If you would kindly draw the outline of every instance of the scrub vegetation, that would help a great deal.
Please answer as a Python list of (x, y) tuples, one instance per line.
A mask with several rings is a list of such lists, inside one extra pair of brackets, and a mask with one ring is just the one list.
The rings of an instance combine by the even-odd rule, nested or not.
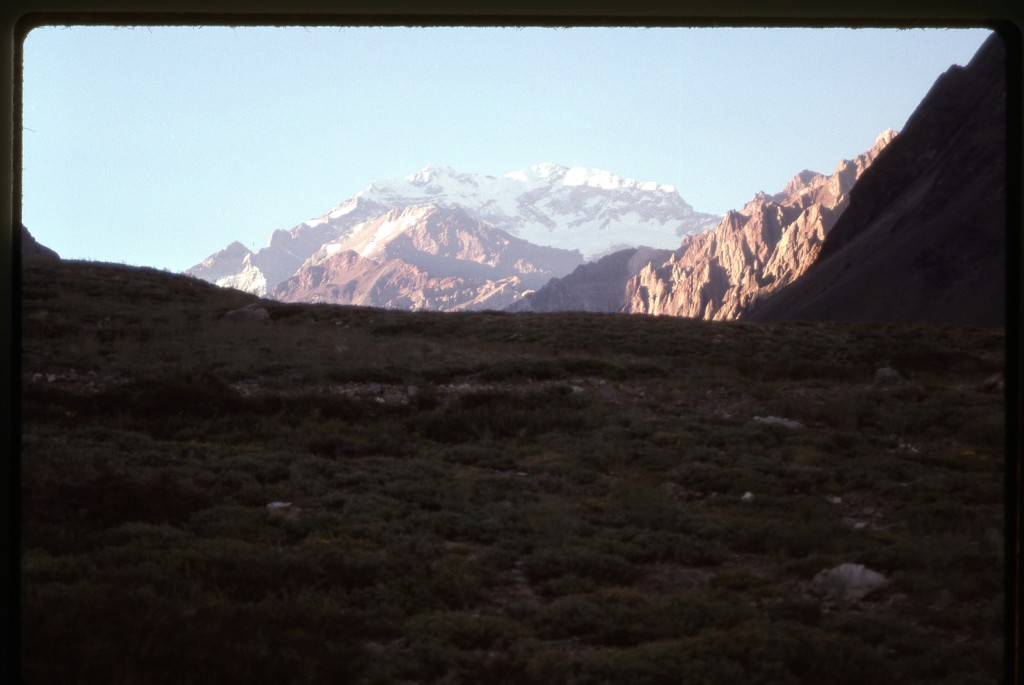
[[(32, 683), (702, 683), (993, 683), (1003, 674), (1004, 395), (990, 378), (1004, 369), (1002, 331), (907, 324), (748, 324), (597, 314), (416, 313), (265, 301), (269, 322), (225, 321), (224, 313), (256, 301), (252, 296), (157, 271), (81, 262), (26, 264), (22, 301), (21, 628), (24, 679)], [(818, 591), (816, 575), (847, 562), (884, 575), (887, 585), (856, 601)], [(798, 428), (754, 418), (786, 418)]]

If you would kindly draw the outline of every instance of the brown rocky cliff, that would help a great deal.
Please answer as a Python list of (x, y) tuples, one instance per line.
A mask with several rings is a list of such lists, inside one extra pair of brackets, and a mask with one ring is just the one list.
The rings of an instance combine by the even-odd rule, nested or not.
[(760, 192), (739, 211), (730, 211), (713, 230), (687, 239), (663, 264), (651, 263), (627, 281), (624, 311), (725, 320), (737, 319), (756, 301), (799, 277), (816, 258), (825, 237), (847, 205), (848, 194), (860, 176), (897, 135), (891, 129), (881, 134), (869, 150), (855, 159), (841, 161), (830, 176), (806, 170), (796, 175), (781, 192), (771, 196)]

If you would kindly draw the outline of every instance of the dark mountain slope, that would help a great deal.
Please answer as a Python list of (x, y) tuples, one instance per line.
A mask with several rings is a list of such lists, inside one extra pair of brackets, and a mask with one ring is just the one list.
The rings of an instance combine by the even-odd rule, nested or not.
[(596, 261), (580, 265), (570, 274), (561, 278), (553, 278), (542, 288), (526, 296), (509, 307), (509, 311), (555, 312), (561, 311), (620, 312), (627, 303), (626, 285), (640, 270), (651, 263), (663, 263), (672, 255), (671, 251), (642, 247), (630, 248), (607, 255)]
[(744, 319), (752, 322), (807, 319), (908, 321), (997, 326), (1005, 321), (1006, 141), (1006, 99), (1005, 50), (1000, 38), (993, 34), (966, 67), (953, 66), (938, 79), (897, 138), (862, 176), (850, 194), (850, 205), (826, 239), (817, 260), (802, 277), (755, 307)]
[(24, 225), (21, 225), (21, 256), (23, 260), (39, 259), (50, 260), (60, 260), (59, 255), (53, 250), (41, 244), (35, 239)]

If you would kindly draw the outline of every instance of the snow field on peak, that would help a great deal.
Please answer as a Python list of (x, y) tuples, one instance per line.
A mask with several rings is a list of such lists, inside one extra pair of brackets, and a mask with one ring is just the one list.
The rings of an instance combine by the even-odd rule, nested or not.
[(412, 227), (426, 216), (434, 208), (429, 206), (420, 208), (410, 208), (393, 218), (387, 218), (378, 226), (370, 239), (359, 252), (360, 256), (370, 258), (376, 256), (380, 249), (395, 237)]
[(620, 177), (609, 172), (599, 169), (589, 169), (582, 167), (574, 167), (567, 170), (563, 178), (563, 184), (567, 186), (587, 186), (609, 190), (639, 190), (649, 192), (658, 192), (669, 193), (674, 192), (674, 187), (670, 185), (662, 185), (655, 182), (641, 182), (634, 179)]

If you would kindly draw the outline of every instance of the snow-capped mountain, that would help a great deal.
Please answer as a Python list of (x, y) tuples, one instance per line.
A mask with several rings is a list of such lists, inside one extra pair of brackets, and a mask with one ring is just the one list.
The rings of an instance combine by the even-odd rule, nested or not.
[(186, 271), (190, 274), (221, 285), (266, 295), (294, 273), (326, 244), (346, 239), (357, 226), (393, 210), (430, 204), (439, 207), (460, 207), (472, 218), (536, 245), (579, 251), (589, 260), (625, 247), (643, 244), (658, 248), (677, 248), (682, 237), (712, 227), (721, 217), (696, 212), (671, 186), (625, 179), (604, 171), (544, 163), (498, 177), (461, 173), (446, 167), (429, 167), (404, 178), (378, 181), (322, 215), (287, 230), (274, 231), (267, 246), (254, 253), (235, 243)]
[(444, 310), (503, 308), (554, 277), (568, 273), (583, 261), (579, 252), (535, 245), (478, 221), (460, 207), (444, 208), (432, 204), (397, 209), (355, 226), (348, 235), (325, 244), (290, 277), (275, 288), (271, 295), (279, 300), (364, 305), (390, 308)]
[(462, 174), (446, 167), (428, 167), (403, 179), (375, 183), (356, 197), (390, 207), (400, 207), (427, 202), (443, 206), (461, 205), (475, 218), (536, 244), (580, 250), (588, 260), (624, 247), (644, 244), (666, 248), (676, 248), (682, 237), (714, 225), (718, 217), (697, 212), (683, 200), (672, 186), (621, 178), (606, 171), (544, 163), (499, 177)]

